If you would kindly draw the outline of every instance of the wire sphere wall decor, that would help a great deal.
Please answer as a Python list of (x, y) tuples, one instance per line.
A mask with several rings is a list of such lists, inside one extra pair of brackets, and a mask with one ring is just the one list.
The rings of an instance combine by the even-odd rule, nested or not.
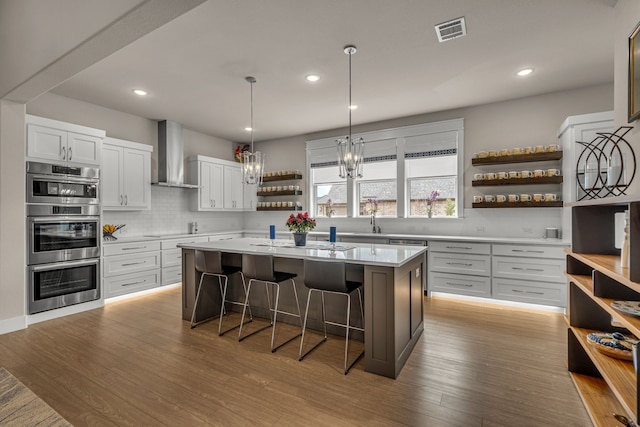
[(634, 150), (628, 141), (623, 138), (633, 127), (623, 126), (611, 133), (599, 133), (590, 143), (578, 141), (584, 148), (577, 160), (576, 169), (576, 179), (578, 187), (578, 195), (577, 200), (594, 199), (624, 195), (636, 175), (636, 163)]

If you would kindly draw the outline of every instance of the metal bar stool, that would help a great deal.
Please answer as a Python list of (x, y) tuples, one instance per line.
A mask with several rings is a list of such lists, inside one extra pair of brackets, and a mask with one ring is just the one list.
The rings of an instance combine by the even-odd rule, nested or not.
[[(359, 282), (347, 281), (346, 276), (346, 266), (344, 262), (337, 261), (315, 260), (304, 259), (304, 284), (309, 290), (306, 307), (299, 353), (299, 362), (306, 356), (327, 340), (327, 332), (326, 325), (328, 324), (342, 327), (346, 329), (345, 343), (344, 370), (345, 376), (350, 369), (364, 354), (364, 350), (358, 356), (349, 366), (348, 362), (349, 330), (356, 330), (364, 332), (364, 328), (352, 326), (350, 323), (351, 301), (351, 293), (356, 290), (358, 291), (362, 321), (364, 326), (364, 318), (362, 294), (361, 289), (362, 283)], [(311, 296), (313, 292), (320, 292), (322, 300), (322, 318), (324, 329), (324, 336), (322, 340), (316, 344), (309, 350), (303, 354), (304, 339), (305, 334)], [(325, 293), (329, 293), (347, 296), (347, 317), (346, 324), (339, 323), (326, 320), (325, 305), (324, 297)]]
[[(195, 265), (196, 271), (200, 272), (201, 276), (198, 287), (191, 320), (191, 328), (213, 319), (215, 316), (196, 322), (195, 321), (196, 312), (200, 299), (203, 282), (206, 276), (217, 277), (221, 295), (221, 304), (218, 333), (220, 336), (229, 331), (242, 326), (237, 325), (222, 332), (223, 319), (225, 312), (225, 303), (228, 303), (243, 306), (243, 315), (245, 302), (231, 301), (226, 300), (226, 296), (228, 285), (228, 278), (231, 274), (240, 273), (242, 280), (243, 289), (246, 297), (247, 291), (244, 278), (240, 267), (228, 266), (222, 265), (222, 253), (218, 251), (207, 251), (195, 250)], [(251, 322), (252, 318), (250, 306), (249, 309), (249, 315), (250, 319), (247, 323)], [(245, 321), (243, 316), (242, 322)]]
[[(242, 261), (242, 272), (245, 278), (249, 278), (246, 295), (245, 304), (238, 336), (238, 340), (240, 341), (267, 328), (272, 327), (271, 346), (271, 352), (275, 352), (279, 348), (301, 335), (301, 332), (282, 343), (274, 347), (277, 318), (278, 313), (285, 314), (296, 317), (300, 319), (300, 326), (302, 332), (302, 319), (296, 287), (294, 279), (298, 275), (290, 273), (274, 271), (274, 263), (273, 256), (269, 255), (257, 255), (243, 254)], [(242, 327), (244, 320), (246, 308), (249, 307), (249, 297), (251, 290), (252, 283), (257, 281), (265, 283), (267, 302), (269, 307), (270, 323), (263, 327), (242, 337)], [(291, 279), (291, 281), (298, 311), (298, 314), (285, 311), (279, 310), (280, 283)], [(275, 303), (272, 309), (271, 303), (270, 286), (274, 286), (276, 290)]]

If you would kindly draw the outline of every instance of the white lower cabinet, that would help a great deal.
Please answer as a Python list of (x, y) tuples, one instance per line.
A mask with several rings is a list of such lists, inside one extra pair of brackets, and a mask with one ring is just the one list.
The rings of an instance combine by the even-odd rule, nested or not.
[(496, 244), (473, 242), (434, 241), (429, 243), (428, 266), (429, 270), (428, 291), (442, 292), (553, 306), (566, 307), (566, 281), (563, 275), (565, 266), (563, 246), (554, 246), (515, 244)]
[(204, 242), (206, 242), (210, 239), (206, 236), (199, 236), (196, 235), (184, 238), (161, 240), (161, 259), (162, 263), (161, 276), (161, 283), (163, 286), (171, 284), (182, 282), (182, 249), (177, 246), (180, 244), (186, 244)]
[(160, 242), (156, 241), (113, 243), (103, 245), (103, 282), (105, 298), (109, 298), (160, 286), (160, 264), (161, 260), (160, 249)]

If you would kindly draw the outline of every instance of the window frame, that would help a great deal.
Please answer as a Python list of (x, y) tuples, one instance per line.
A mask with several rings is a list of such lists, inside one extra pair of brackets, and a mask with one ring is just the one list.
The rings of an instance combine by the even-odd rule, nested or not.
[[(464, 217), (464, 118), (448, 120), (353, 134), (353, 138), (363, 138), (365, 142), (365, 157), (366, 155), (366, 141), (394, 140), (396, 144), (397, 190), (397, 218), (425, 218), (421, 216), (410, 216), (408, 211), (409, 207), (407, 200), (408, 196), (408, 179), (405, 175), (405, 138), (409, 137), (450, 132), (456, 132), (457, 178), (456, 216), (441, 218), (448, 218), (455, 219)], [(315, 203), (314, 184), (311, 178), (312, 174), (311, 162), (313, 155), (313, 150), (319, 150), (336, 149), (336, 136), (314, 140), (306, 141), (307, 204), (311, 213), (317, 210)], [(363, 218), (359, 214), (359, 203), (356, 179), (345, 178), (347, 190), (347, 218)]]

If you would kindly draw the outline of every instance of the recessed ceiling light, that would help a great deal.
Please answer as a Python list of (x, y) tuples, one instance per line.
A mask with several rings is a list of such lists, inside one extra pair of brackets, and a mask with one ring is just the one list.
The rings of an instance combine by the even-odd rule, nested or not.
[(144, 90), (140, 89), (133, 89), (133, 93), (139, 96), (146, 96), (147, 94), (148, 93)]
[(245, 127), (244, 130), (248, 132), (252, 131), (252, 127)]
[(320, 76), (315, 74), (310, 74), (306, 76), (306, 80), (308, 80), (310, 82), (317, 82), (320, 78)]
[(522, 77), (530, 75), (534, 70), (533, 68), (526, 68), (521, 70), (516, 73), (517, 75)]
[(348, 108), (352, 110), (354, 110), (358, 108), (358, 105), (352, 104), (353, 105), (349, 105)]

